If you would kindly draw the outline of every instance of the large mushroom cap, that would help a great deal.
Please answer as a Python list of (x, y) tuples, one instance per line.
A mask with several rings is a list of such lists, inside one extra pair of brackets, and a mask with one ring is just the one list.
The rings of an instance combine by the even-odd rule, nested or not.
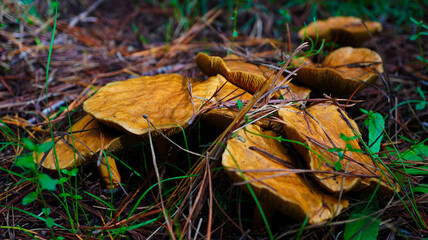
[[(354, 91), (364, 89), (369, 83), (373, 83), (378, 77), (378, 73), (383, 73), (382, 58), (375, 52), (366, 48), (360, 48), (344, 47), (336, 50), (328, 55), (321, 67), (318, 67), (311, 62), (302, 68), (297, 73), (296, 80), (303, 83), (308, 86), (313, 90), (318, 92), (331, 93), (338, 96), (346, 96), (353, 93)], [(293, 64), (300, 65), (309, 60), (301, 59), (293, 60)]]
[[(106, 131), (102, 129), (98, 121), (89, 115), (88, 114), (72, 125), (71, 130), (67, 131), (65, 135), (60, 137), (55, 137), (55, 152), (52, 148), (47, 154), (41, 154), (34, 160), (38, 164), (42, 161), (42, 167), (53, 170), (58, 168), (61, 169), (71, 169), (77, 166), (80, 166), (95, 160), (94, 155), (102, 149), (110, 151), (116, 151), (121, 149), (125, 146), (130, 145), (134, 140), (133, 136), (128, 136), (113, 129)], [(57, 165), (54, 153), (57, 155), (58, 163), (58, 167)], [(46, 140), (50, 141), (51, 139)]]
[[(303, 111), (293, 107), (283, 108), (279, 110), (279, 114), (283, 121), (283, 126), (288, 138), (306, 144), (307, 148), (299, 144), (294, 145), (299, 152), (306, 161), (310, 169), (322, 172), (315, 172), (314, 176), (323, 187), (334, 193), (345, 192), (353, 190), (358, 190), (369, 187), (374, 187), (380, 182), (381, 189), (392, 192), (393, 188), (388, 182), (395, 183), (387, 169), (380, 164), (375, 165), (372, 159), (363, 153), (355, 151), (345, 151), (347, 142), (340, 138), (341, 133), (349, 138), (360, 134), (358, 128), (354, 121), (348, 117), (346, 113), (337, 106), (330, 104), (316, 104)], [(333, 148), (344, 150), (345, 158), (340, 161), (337, 153), (327, 151)], [(345, 177), (338, 175), (335, 166), (338, 161), (342, 172), (350, 173)], [(348, 142), (354, 149), (361, 150), (357, 139)]]
[(260, 127), (253, 125), (249, 125), (244, 129), (237, 131), (235, 137), (228, 140), (226, 149), (223, 154), (222, 163), (230, 177), (236, 181), (244, 181), (243, 177), (250, 182), (252, 188), (256, 194), (258, 199), (265, 204), (279, 210), (285, 214), (299, 220), (304, 220), (307, 215), (309, 224), (320, 223), (332, 218), (340, 213), (342, 209), (348, 206), (348, 202), (345, 200), (338, 201), (338, 199), (322, 192), (319, 188), (310, 182), (305, 180), (302, 176), (294, 173), (292, 169), (296, 164), (295, 160), (287, 153), (287, 149), (282, 146), (280, 142), (270, 137), (277, 137), (276, 133), (272, 131), (263, 131)]
[(185, 77), (177, 74), (163, 74), (154, 76), (136, 78), (123, 81), (110, 83), (103, 87), (93, 96), (84, 102), (84, 110), (100, 121), (105, 124), (130, 133), (138, 135), (142, 135), (148, 132), (149, 126), (143, 115), (147, 116), (150, 121), (159, 129), (167, 133), (171, 133), (179, 131), (179, 126), (186, 127), (189, 121), (202, 105), (208, 99), (213, 95), (217, 88), (218, 81), (214, 78), (203, 81)]
[(382, 31), (382, 26), (379, 22), (371, 21), (364, 22), (364, 25), (360, 18), (352, 17), (346, 17), (341, 16), (337, 17), (331, 17), (326, 20), (318, 20), (309, 24), (308, 26), (304, 27), (299, 31), (298, 36), (302, 39), (309, 37), (314, 41), (318, 38), (319, 39), (324, 39), (328, 42), (332, 41), (340, 44), (346, 46), (359, 46), (373, 34)]
[[(201, 52), (197, 54), (195, 60), (197, 65), (207, 76), (213, 76), (220, 74), (226, 78), (230, 82), (252, 94), (253, 94), (263, 85), (266, 80), (275, 76), (275, 71), (263, 66), (258, 66), (244, 61), (239, 57), (231, 55), (223, 59), (220, 57), (212, 56)], [(284, 98), (293, 99), (305, 99), (309, 96), (310, 90), (306, 88), (295, 85), (291, 83), (287, 83), (292, 94), (287, 91), (289, 90), (281, 90), (281, 92), (284, 96)], [(281, 76), (277, 83), (281, 82), (285, 78)]]

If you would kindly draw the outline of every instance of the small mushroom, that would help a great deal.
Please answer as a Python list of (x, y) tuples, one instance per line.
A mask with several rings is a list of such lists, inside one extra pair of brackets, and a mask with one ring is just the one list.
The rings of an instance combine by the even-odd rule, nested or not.
[(378, 78), (378, 74), (383, 73), (382, 58), (375, 52), (366, 48), (361, 48), (343, 47), (331, 52), (326, 58), (321, 66), (314, 64), (309, 59), (301, 58), (295, 59), (291, 62), (296, 66), (299, 66), (306, 62), (310, 63), (302, 68), (297, 72), (296, 80), (304, 84), (313, 90), (317, 92), (331, 93), (337, 96), (347, 96), (366, 87), (369, 84), (375, 82)]
[[(86, 115), (71, 126), (71, 130), (67, 131), (64, 136), (59, 137), (55, 137), (55, 148), (44, 154), (39, 155), (34, 161), (45, 168), (53, 170), (58, 169), (71, 169), (97, 160), (98, 153), (101, 149), (113, 152), (118, 151), (135, 142), (135, 138), (131, 136), (121, 133), (113, 129), (107, 129), (99, 124), (99, 122), (90, 115)], [(120, 181), (120, 176), (118, 172), (114, 158), (107, 156), (108, 164), (102, 157), (99, 167), (100, 174), (105, 182), (108, 189), (113, 184), (113, 188), (117, 188)]]
[(299, 38), (304, 39), (308, 37), (316, 42), (317, 36), (319, 40), (324, 39), (328, 42), (334, 42), (339, 44), (343, 46), (359, 46), (365, 41), (373, 34), (382, 31), (382, 26), (379, 22), (373, 21), (365, 21), (364, 24), (360, 18), (354, 17), (346, 17), (340, 16), (338, 17), (331, 17), (326, 20), (318, 20), (301, 29), (298, 34)]
[[(186, 77), (176, 74), (160, 74), (160, 75), (136, 78), (118, 82), (113, 82), (99, 89), (97, 93), (89, 99), (84, 102), (84, 110), (90, 114), (99, 121), (107, 125), (129, 133), (142, 136), (149, 132), (149, 126), (147, 120), (142, 116), (146, 116), (156, 128), (167, 134), (172, 134), (180, 131), (180, 126), (184, 127), (188, 126), (188, 122), (204, 103), (213, 95), (217, 88), (218, 82), (214, 77), (204, 81)], [(152, 126), (150, 126), (151, 131), (156, 134)]]
[[(296, 162), (279, 141), (272, 139), (278, 136), (275, 132), (262, 130), (259, 126), (253, 125), (248, 125), (245, 129), (241, 129), (236, 132), (236, 135), (228, 140), (227, 145), (222, 157), (222, 163), (229, 176), (236, 182), (248, 181), (259, 200), (266, 206), (274, 208), (291, 217), (303, 221), (308, 215), (308, 223), (313, 224), (324, 222), (338, 215), (342, 209), (348, 207), (348, 201), (343, 199), (339, 201), (336, 197), (324, 193), (314, 184), (295, 172), (296, 168)], [(246, 186), (242, 185), (244, 190), (248, 190)]]
[[(302, 143), (304, 145), (298, 144), (294, 144), (295, 147), (305, 160), (309, 168), (315, 172), (313, 174), (318, 182), (326, 189), (333, 193), (355, 191), (370, 187), (374, 188), (379, 183), (382, 190), (386, 192), (393, 192), (394, 188), (398, 190), (398, 186), (391, 186), (390, 183), (395, 184), (393, 179), (387, 169), (379, 163), (375, 164), (371, 158), (362, 152), (357, 139), (354, 139), (347, 142), (341, 138), (341, 134), (348, 137), (352, 137), (360, 135), (358, 127), (354, 121), (348, 117), (346, 113), (338, 107), (332, 104), (319, 104), (313, 105), (303, 111), (293, 107), (283, 108), (279, 110), (279, 115), (283, 121), (283, 127), (288, 138)], [(340, 160), (338, 152), (343, 153), (344, 158)], [(335, 149), (335, 151), (329, 151), (329, 149)]]
[[(275, 77), (275, 71), (263, 66), (258, 66), (244, 61), (239, 57), (232, 55), (227, 57), (223, 60), (222, 58), (213, 56), (201, 52), (197, 54), (195, 60), (197, 65), (207, 76), (213, 76), (220, 74), (226, 78), (230, 82), (252, 94), (253, 94), (262, 86), (265, 81), (271, 77)], [(281, 89), (281, 93), (285, 99), (305, 99), (309, 96), (310, 90), (306, 88), (295, 85), (291, 83), (288, 83), (289, 89), (292, 93), (285, 89)], [(279, 84), (284, 78), (282, 75), (278, 82)]]

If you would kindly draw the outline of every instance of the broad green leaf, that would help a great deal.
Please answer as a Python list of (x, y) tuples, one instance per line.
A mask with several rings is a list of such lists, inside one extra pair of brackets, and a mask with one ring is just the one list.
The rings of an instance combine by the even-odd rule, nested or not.
[(38, 196), (37, 192), (31, 192), (25, 196), (24, 197), (22, 200), (22, 204), (25, 205), (29, 204), (37, 199)]
[[(406, 173), (414, 176), (423, 176), (421, 175), (425, 176), (428, 175), (428, 166), (422, 166), (418, 167), (418, 169), (414, 168), (409, 168), (408, 166), (405, 170)], [(402, 170), (404, 170), (403, 168)]]
[(349, 220), (358, 219), (358, 221), (352, 222), (347, 223), (345, 227), (344, 238), (346, 240), (376, 240), (379, 232), (380, 222), (381, 224), (381, 219), (375, 216), (365, 217), (378, 210), (378, 205), (377, 201), (373, 201), (371, 205), (367, 207), (364, 205), (356, 206), (350, 215)]
[(403, 152), (400, 155), (402, 159), (410, 161), (424, 161), (427, 157), (428, 159), (428, 145), (421, 145), (419, 144), (414, 147)]
[(383, 130), (385, 126), (385, 122), (384, 119), (381, 114), (375, 112), (368, 115), (368, 122), (369, 138), (369, 142), (370, 150), (374, 153), (378, 153), (380, 149), (381, 143), (383, 136)]
[(26, 148), (32, 151), (35, 151), (37, 147), (36, 146), (30, 139), (26, 138), (22, 138), (21, 140)]
[(15, 162), (15, 166), (22, 167), (20, 168), (26, 169), (30, 169), (34, 170), (36, 169), (36, 165), (35, 164), (32, 156), (18, 156)]
[(51, 190), (49, 191), (53, 191), (57, 188), (56, 187), (58, 180), (54, 179), (53, 179), (48, 175), (43, 173), (39, 175), (39, 182), (41, 186), (42, 189)]
[(37, 147), (36, 151), (39, 153), (43, 153), (49, 151), (53, 146), (53, 141), (50, 141), (43, 143), (38, 146)]
[(54, 226), (54, 222), (53, 218), (49, 217), (46, 218), (46, 223), (47, 227), (52, 228), (53, 224)]

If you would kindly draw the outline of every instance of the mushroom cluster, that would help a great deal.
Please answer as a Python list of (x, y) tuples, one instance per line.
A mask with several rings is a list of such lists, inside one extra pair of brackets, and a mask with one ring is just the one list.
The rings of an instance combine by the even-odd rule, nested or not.
[[(228, 175), (236, 181), (250, 184), (260, 201), (272, 205), (285, 214), (299, 220), (307, 219), (312, 224), (324, 222), (338, 215), (348, 204), (343, 193), (381, 186), (383, 192), (394, 192), (399, 190), (389, 170), (379, 163), (373, 161), (359, 146), (360, 135), (357, 124), (334, 102), (317, 103), (305, 108), (303, 102), (308, 98), (311, 90), (333, 93), (348, 94), (360, 88), (361, 83), (374, 81), (375, 76), (363, 66), (353, 69), (353, 65), (368, 61), (381, 73), (382, 67), (380, 57), (369, 50), (344, 48), (331, 53), (324, 62), (325, 73), (318, 73), (324, 68), (306, 66), (299, 70), (295, 79), (306, 84), (309, 88), (295, 85), (287, 78), (267, 67), (252, 64), (239, 57), (232, 55), (225, 58), (215, 57), (200, 52), (196, 57), (196, 64), (209, 78), (204, 81), (176, 74), (162, 74), (154, 76), (135, 78), (107, 84), (84, 103), (83, 107), (87, 115), (77, 122), (62, 136), (56, 137), (54, 149), (35, 160), (47, 169), (67, 169), (98, 160), (101, 175), (107, 187), (117, 188), (120, 184), (120, 176), (113, 158), (103, 158), (102, 150), (117, 151), (152, 134), (159, 137), (160, 132), (166, 135), (174, 134), (191, 124), (196, 116), (200, 115), (218, 126), (223, 128), (231, 123), (242, 108), (236, 103), (245, 104), (251, 100), (264, 84), (275, 78), (277, 85), (271, 89), (271, 96), (281, 103), (268, 111), (269, 115), (276, 115), (274, 122), (254, 109), (247, 113), (248, 121), (228, 139), (222, 157), (222, 163)], [(288, 141), (294, 144), (285, 145), (280, 141)], [(297, 65), (308, 60), (304, 59), (300, 62), (293, 61)], [(272, 125), (281, 127), (273, 131)]]

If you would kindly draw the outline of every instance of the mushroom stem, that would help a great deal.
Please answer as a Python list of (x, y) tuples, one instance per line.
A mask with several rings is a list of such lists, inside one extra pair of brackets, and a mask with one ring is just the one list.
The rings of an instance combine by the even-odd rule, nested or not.
[(98, 167), (99, 173), (106, 186), (107, 189), (114, 189), (119, 188), (120, 182), (121, 182), (121, 178), (117, 168), (116, 162), (114, 158), (110, 156), (105, 157), (107, 158), (102, 158)]
[(161, 135), (157, 135), (153, 137), (156, 143), (157, 152), (160, 160), (162, 161), (166, 161), (168, 160), (168, 156), (169, 150), (170, 149), (172, 145), (166, 138)]

